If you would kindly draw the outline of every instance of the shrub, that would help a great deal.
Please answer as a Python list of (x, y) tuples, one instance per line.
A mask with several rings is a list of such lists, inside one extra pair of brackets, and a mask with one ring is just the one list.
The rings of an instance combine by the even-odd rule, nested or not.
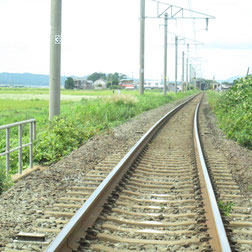
[(226, 133), (228, 137), (236, 141), (241, 145), (250, 149), (252, 149), (252, 134), (251, 136), (252, 128), (252, 75), (248, 75), (250, 76), (236, 80), (234, 86), (230, 88), (230, 90), (226, 92), (218, 98), (216, 103), (214, 106), (214, 110), (219, 121), (221, 129)]
[(109, 85), (109, 87), (108, 85), (109, 89), (122, 89), (124, 88), (119, 85)]

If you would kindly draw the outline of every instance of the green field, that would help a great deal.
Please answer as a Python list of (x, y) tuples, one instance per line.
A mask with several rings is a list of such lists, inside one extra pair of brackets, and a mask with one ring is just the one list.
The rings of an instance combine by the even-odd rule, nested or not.
[[(39, 121), (43, 118), (44, 119), (48, 117), (49, 95), (49, 89), (41, 88), (0, 88), (0, 125), (8, 124), (14, 122), (34, 118)], [(69, 90), (61, 89), (61, 111), (65, 112), (71, 109), (73, 106), (77, 106), (81, 99), (95, 98), (100, 97), (109, 96), (113, 94), (111, 90), (100, 90), (96, 91), (90, 90)], [(133, 91), (122, 91), (122, 93), (132, 94), (137, 93)]]
[[(23, 94), (29, 94), (36, 95), (49, 94), (49, 89), (47, 88), (0, 88), (0, 94), (9, 94), (13, 95), (18, 94), (16, 95)], [(66, 95), (79, 95), (98, 96), (104, 96), (113, 94), (113, 91), (109, 89), (103, 90), (75, 90), (65, 89), (61, 89), (61, 94)], [(138, 92), (139, 91), (130, 90), (132, 91), (126, 90), (121, 90), (120, 89), (121, 93), (127, 94), (130, 93), (132, 94), (133, 93), (137, 94)]]
[[(0, 90), (0, 125), (7, 124), (33, 118), (37, 120), (37, 138), (34, 150), (34, 161), (40, 164), (47, 165), (56, 162), (80, 146), (92, 136), (101, 132), (112, 128), (147, 110), (152, 109), (175, 100), (183, 98), (194, 93), (194, 91), (175, 94), (170, 92), (165, 96), (159, 91), (146, 91), (145, 94), (140, 96), (137, 91), (129, 91), (121, 90), (121, 94), (113, 94), (112, 90), (101, 90), (97, 91), (91, 90), (83, 90), (79, 91), (73, 90), (62, 90), (61, 95), (65, 99), (61, 99), (61, 114), (52, 121), (48, 121), (48, 89), (15, 89), (5, 88)], [(16, 173), (18, 160), (17, 152), (11, 154), (11, 174)], [(11, 148), (17, 147), (17, 128), (11, 129)], [(0, 130), (0, 153), (5, 152), (5, 131)], [(23, 162), (25, 168), (28, 164), (28, 147), (23, 150)], [(29, 130), (27, 126), (24, 130), (24, 138), (23, 142), (28, 142), (28, 134)], [(0, 166), (4, 168), (5, 157), (0, 157)]]

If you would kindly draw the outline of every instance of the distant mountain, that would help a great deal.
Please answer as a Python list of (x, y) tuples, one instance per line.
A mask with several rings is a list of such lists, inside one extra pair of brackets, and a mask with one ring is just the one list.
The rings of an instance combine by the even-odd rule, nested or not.
[(239, 78), (241, 78), (245, 77), (245, 75), (243, 76), (234, 76), (224, 80), (218, 80), (216, 81), (220, 83), (224, 82), (233, 83), (233, 81)]
[[(49, 86), (49, 75), (36, 74), (28, 73), (0, 73), (0, 86), (6, 85), (9, 86)], [(61, 85), (63, 86), (65, 81), (67, 77), (61, 77)]]

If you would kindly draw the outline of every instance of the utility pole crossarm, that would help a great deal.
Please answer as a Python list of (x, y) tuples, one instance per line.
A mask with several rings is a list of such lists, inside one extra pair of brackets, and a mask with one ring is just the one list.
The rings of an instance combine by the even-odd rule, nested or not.
[[(163, 2), (156, 0), (152, 0), (152, 1), (157, 3), (158, 7), (157, 10), (157, 18), (160, 18), (164, 13), (168, 13), (169, 19), (180, 19), (178, 18), (187, 19), (215, 19), (215, 17), (207, 14), (195, 11), (185, 8)], [(164, 11), (159, 12), (160, 6), (160, 5), (162, 5), (166, 6)], [(195, 14), (195, 16), (192, 16), (192, 14)], [(190, 15), (187, 15), (188, 14)]]
[[(205, 44), (201, 42), (196, 40), (185, 37), (181, 35), (176, 34), (171, 32), (168, 32), (168, 33), (178, 37), (178, 44), (180, 41), (184, 41), (184, 44), (197, 45), (203, 45)], [(174, 43), (170, 43), (168, 44), (174, 45)], [(191, 41), (192, 42), (187, 42), (187, 41)], [(190, 43), (193, 42), (195, 43)]]
[(174, 17), (180, 12), (182, 12), (182, 18), (184, 15), (183, 8), (179, 8), (179, 9), (175, 14), (174, 13), (172, 17)]

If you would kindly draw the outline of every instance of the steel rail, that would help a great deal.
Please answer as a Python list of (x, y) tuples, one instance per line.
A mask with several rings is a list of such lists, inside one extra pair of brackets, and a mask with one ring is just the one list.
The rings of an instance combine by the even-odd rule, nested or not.
[(199, 169), (199, 176), (200, 174), (202, 192), (205, 197), (206, 195), (208, 199), (204, 199), (206, 213), (208, 221), (208, 228), (211, 235), (209, 236), (213, 237), (211, 245), (214, 246), (214, 251), (232, 252), (229, 243), (224, 226), (219, 210), (213, 189), (211, 182), (206, 165), (204, 157), (201, 146), (199, 134), (198, 129), (198, 117), (200, 102), (199, 102), (195, 110), (194, 121), (194, 137), (196, 153), (197, 165)]
[(92, 226), (97, 218), (100, 214), (103, 208), (105, 202), (109, 196), (121, 179), (125, 173), (135, 160), (142, 151), (146, 145), (153, 137), (160, 128), (166, 123), (169, 118), (193, 99), (196, 97), (194, 96), (188, 99), (184, 102), (173, 109), (164, 116), (147, 131), (142, 137), (130, 150), (114, 168), (109, 174), (91, 195), (78, 211), (75, 214), (48, 247), (45, 252), (65, 252), (72, 251), (72, 249), (76, 249), (78, 244), (76, 243), (81, 237), (85, 236), (88, 227)]

